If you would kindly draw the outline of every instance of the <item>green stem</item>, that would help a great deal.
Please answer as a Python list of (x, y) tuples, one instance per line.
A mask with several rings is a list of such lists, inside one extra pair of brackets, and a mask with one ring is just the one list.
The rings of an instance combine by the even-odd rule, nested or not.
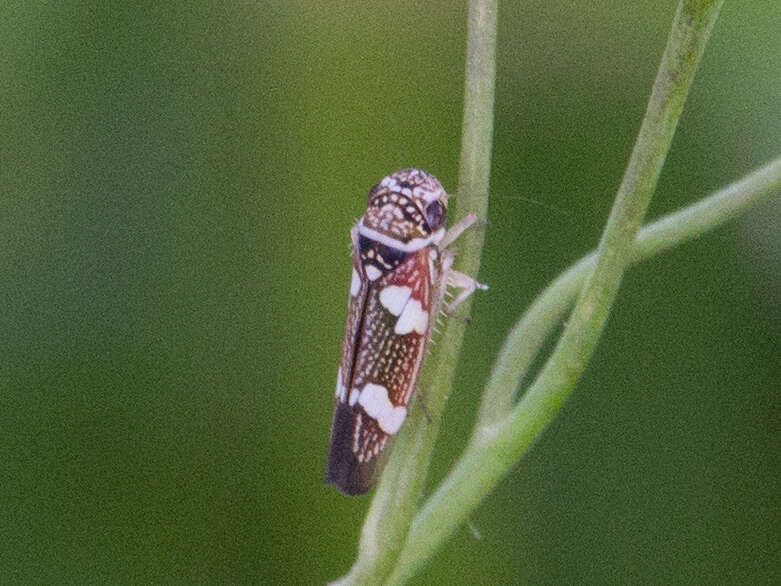
[[(447, 479), (414, 521), (407, 544), (400, 559), (399, 568), (413, 568), (425, 562), (426, 551), (433, 551), (448, 535), (442, 519), (456, 519), (455, 527), (465, 519), (479, 502), (495, 485), (496, 480), (505, 475), (511, 465), (504, 464), (487, 478), (481, 478), (482, 472), (488, 469), (496, 451), (502, 448), (500, 435), (492, 432), (493, 422), (478, 424), (473, 441)], [(758, 203), (781, 191), (781, 156), (741, 180), (682, 210), (664, 217), (641, 229), (632, 250), (631, 264), (638, 263), (695, 238), (740, 215)], [(498, 359), (490, 385), (507, 384), (506, 392), (513, 392), (525, 369), (519, 369), (512, 358), (515, 352), (523, 356), (533, 355), (529, 348), (537, 349), (565, 316), (595, 265), (598, 254), (592, 252), (565, 271), (541, 293), (508, 337)], [(542, 429), (531, 416), (518, 424), (516, 434), (530, 436), (529, 446)], [(397, 569), (394, 581), (402, 581), (409, 575)], [(457, 487), (464, 487), (477, 498), (461, 495)], [(475, 479), (484, 491), (474, 490)]]
[[(450, 391), (465, 330), (465, 322), (461, 319), (450, 319), (421, 376), (419, 384), (425, 395), (426, 406), (433, 419), (428, 423), (421, 409), (412, 410), (396, 441), (396, 445), (382, 475), (362, 530), (357, 559), (349, 573), (337, 582), (343, 584), (382, 584), (397, 561), (419, 503), (439, 428), (440, 417)], [(490, 162), (493, 128), (496, 27), (496, 0), (472, 0), (469, 7), (465, 86), (465, 95), (460, 181), (454, 217), (460, 218), (470, 212), (484, 220), (487, 216)], [(458, 270), (474, 275), (478, 272), (483, 245), (483, 230), (469, 230), (459, 241)], [(459, 309), (461, 315), (469, 311), (470, 302), (466, 301)]]
[[(509, 407), (499, 412), (495, 402), (506, 403), (507, 397), (514, 397), (531, 362), (545, 341), (561, 323), (583, 286), (586, 276), (592, 272), (596, 262), (596, 252), (592, 252), (579, 260), (555, 279), (536, 299), (523, 316), (510, 331), (500, 352), (483, 395), (479, 427), (491, 425), (508, 415)], [(781, 161), (780, 157), (730, 185), (677, 212), (667, 215), (641, 229), (632, 250), (631, 263), (635, 264), (699, 236), (740, 215), (781, 188)]]
[[(653, 193), (699, 62), (723, 1), (682, 0), (679, 5), (637, 141), (597, 251), (596, 260), (557, 346), (527, 393), (507, 417), (495, 424), (478, 427), (462, 459), (421, 511), (416, 519), (398, 563), (388, 582), (395, 583), (405, 582), (426, 562), (441, 543), (517, 461), (559, 411), (585, 369), (598, 341), (618, 290), (623, 273), (630, 261), (633, 245)], [(483, 418), (490, 420), (497, 414), (483, 408)], [(504, 388), (504, 405), (508, 404), (506, 396), (514, 393), (515, 388)]]

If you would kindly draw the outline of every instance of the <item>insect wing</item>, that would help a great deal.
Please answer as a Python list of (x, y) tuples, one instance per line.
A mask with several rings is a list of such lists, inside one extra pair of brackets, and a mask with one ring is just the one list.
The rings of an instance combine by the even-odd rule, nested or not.
[(335, 484), (344, 494), (364, 494), (370, 487), (374, 467), (360, 466), (352, 450), (353, 439), (356, 425), (360, 425), (360, 410), (348, 404), (348, 396), (356, 354), (359, 345), (364, 308), (366, 304), (369, 282), (362, 268), (357, 243), (356, 230), (353, 228), (353, 265), (348, 306), (348, 312), (342, 349), (342, 356), (337, 376), (330, 449), (325, 478), (326, 484)]
[(372, 281), (365, 275), (356, 246), (353, 260), (354, 270), (342, 358), (337, 384), (334, 416), (326, 482), (335, 484), (342, 493), (353, 495), (366, 493), (373, 485), (378, 460), (390, 436), (397, 433), (406, 417), (408, 404), (417, 382), (429, 335), (432, 316), (433, 267), (430, 258), (432, 251), (428, 248), (406, 254), (404, 260)]

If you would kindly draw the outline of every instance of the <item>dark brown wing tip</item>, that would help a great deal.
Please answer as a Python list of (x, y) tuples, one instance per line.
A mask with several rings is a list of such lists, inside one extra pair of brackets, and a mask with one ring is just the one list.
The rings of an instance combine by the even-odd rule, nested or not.
[(330, 469), (326, 471), (325, 484), (328, 485), (334, 485), (343, 495), (350, 496), (361, 496), (365, 494), (373, 487), (373, 483), (366, 483), (359, 480), (357, 481), (349, 477), (335, 476), (333, 475)]
[(331, 440), (331, 445), (325, 477), (325, 484), (334, 484), (341, 493), (350, 496), (359, 496), (368, 492), (374, 485), (374, 472), (376, 461), (359, 463), (352, 450), (352, 444), (355, 422), (355, 410), (342, 402), (336, 406), (334, 417)]

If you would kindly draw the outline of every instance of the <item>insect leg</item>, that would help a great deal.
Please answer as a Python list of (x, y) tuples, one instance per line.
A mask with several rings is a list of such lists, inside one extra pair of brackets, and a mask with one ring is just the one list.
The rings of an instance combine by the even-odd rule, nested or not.
[(475, 213), (468, 214), (448, 230), (439, 244), (439, 249), (443, 250), (455, 241), (466, 230), (479, 222), (479, 219)]

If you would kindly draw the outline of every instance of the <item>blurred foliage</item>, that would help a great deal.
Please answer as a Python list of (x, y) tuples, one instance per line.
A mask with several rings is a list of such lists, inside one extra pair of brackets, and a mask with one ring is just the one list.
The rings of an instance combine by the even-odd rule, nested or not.
[[(0, 352), (0, 566), (8, 582), (324, 582), (348, 569), (368, 500), (348, 499), (321, 485), (349, 281), (348, 230), (372, 184), (393, 170), (413, 165), (428, 169), (455, 191), (461, 121), (465, 7), (454, 3), (287, 2), (283, 3), (22, 3), (2, 8), (0, 78)], [(437, 557), (418, 583), (768, 583), (781, 581), (780, 457), (781, 207), (777, 198), (745, 218), (629, 272), (593, 365), (564, 412), (531, 453), (474, 516), (481, 540), (464, 528)], [(491, 218), (481, 278), (493, 288), (477, 298), (458, 381), (447, 415), (431, 482), (439, 480), (467, 440), (481, 388), (503, 336), (532, 297), (563, 268), (595, 245), (633, 143), (673, 15), (675, 2), (584, 5), (537, 1), (501, 4)], [(781, 8), (775, 0), (725, 4), (687, 106), (652, 208), (651, 218), (686, 204), (777, 156), (781, 142)]]

